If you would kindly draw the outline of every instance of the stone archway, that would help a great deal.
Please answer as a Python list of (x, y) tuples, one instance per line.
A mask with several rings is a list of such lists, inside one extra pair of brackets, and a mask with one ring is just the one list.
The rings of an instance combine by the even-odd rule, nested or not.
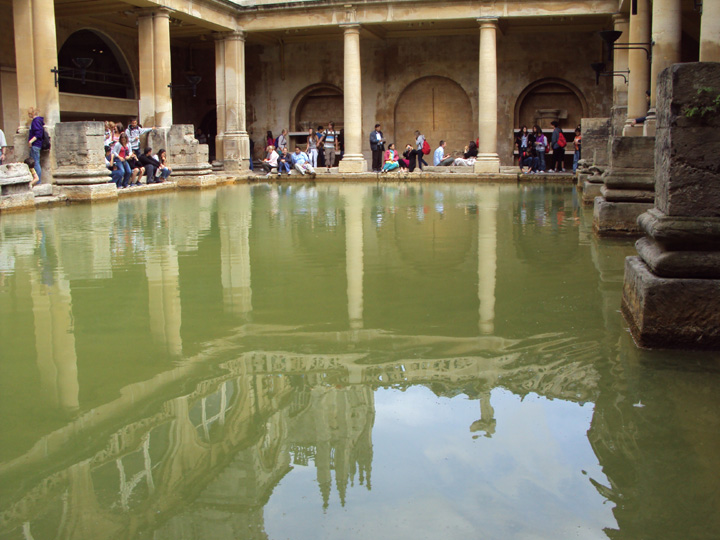
[(438, 76), (430, 76), (416, 80), (406, 87), (400, 95), (396, 104), (394, 116), (394, 141), (399, 152), (402, 153), (406, 144), (414, 144), (414, 131), (421, 130), (433, 150), (437, 147), (441, 139), (447, 141), (447, 152), (462, 151), (469, 141), (476, 138), (476, 124), (470, 99), (464, 89), (457, 83), (449, 78)]
[(515, 128), (525, 125), (529, 128), (537, 123), (544, 131), (552, 129), (550, 122), (554, 120), (560, 121), (562, 129), (574, 129), (587, 114), (588, 108), (587, 102), (581, 91), (573, 84), (562, 79), (546, 78), (534, 82), (527, 86), (520, 94), (515, 104), (514, 124)]
[[(81, 29), (70, 35), (59, 50), (58, 55), (58, 64), (62, 72), (59, 79), (59, 92), (127, 99), (137, 99), (135, 85), (129, 65), (121, 50), (110, 37), (94, 29)], [(91, 64), (87, 68), (84, 79), (77, 63), (78, 59), (91, 59)]]
[(336, 130), (342, 129), (344, 124), (343, 119), (344, 104), (342, 91), (334, 85), (323, 83), (319, 83), (307, 87), (300, 91), (294, 98), (290, 108), (290, 118), (289, 127), (291, 131), (300, 131), (307, 132), (311, 127), (316, 128), (320, 125), (326, 126), (329, 121), (334, 121)]

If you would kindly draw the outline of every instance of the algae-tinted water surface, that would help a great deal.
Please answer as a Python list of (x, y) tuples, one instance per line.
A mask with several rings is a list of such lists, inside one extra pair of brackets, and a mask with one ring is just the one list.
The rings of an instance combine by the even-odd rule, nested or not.
[(720, 530), (720, 362), (717, 354), (637, 350), (619, 313), (624, 257), (635, 254), (632, 240), (600, 241), (592, 235), (591, 211), (581, 209), (573, 187), (416, 184), (260, 185), (158, 195), (0, 217), (0, 539), (348, 539), (711, 538)]

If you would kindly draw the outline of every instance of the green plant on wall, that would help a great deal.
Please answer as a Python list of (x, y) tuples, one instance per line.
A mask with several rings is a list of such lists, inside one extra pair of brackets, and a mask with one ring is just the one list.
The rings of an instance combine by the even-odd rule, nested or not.
[(684, 113), (687, 118), (704, 118), (717, 115), (720, 110), (720, 92), (713, 88), (707, 87), (702, 87), (697, 90), (696, 95), (692, 103), (686, 107)]

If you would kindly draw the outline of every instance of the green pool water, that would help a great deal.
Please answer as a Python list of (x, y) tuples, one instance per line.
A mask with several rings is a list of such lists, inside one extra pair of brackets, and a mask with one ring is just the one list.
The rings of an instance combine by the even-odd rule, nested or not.
[(635, 254), (632, 240), (600, 240), (592, 235), (592, 211), (582, 208), (573, 186), (564, 185), (387, 184), (235, 185), (208, 191), (170, 193), (0, 217), (0, 540), (9, 539), (294, 539), (671, 539), (716, 538), (720, 529), (720, 359), (716, 353), (637, 350), (619, 311), (624, 257)]

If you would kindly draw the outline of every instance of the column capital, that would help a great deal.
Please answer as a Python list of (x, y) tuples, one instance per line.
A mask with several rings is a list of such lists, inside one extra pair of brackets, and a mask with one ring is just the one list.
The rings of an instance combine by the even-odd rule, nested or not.
[(156, 10), (155, 8), (142, 8), (136, 11), (138, 19), (147, 18), (152, 18), (152, 17)]
[(226, 41), (245, 41), (247, 36), (246, 32), (242, 30), (233, 31), (219, 34), (220, 37), (217, 39), (222, 39)]
[(359, 23), (355, 22), (350, 22), (346, 23), (342, 23), (338, 26), (343, 29), (346, 34), (349, 33), (359, 33), (361, 25)]
[(151, 11), (155, 18), (160, 17), (168, 18), (169, 19), (171, 14), (171, 10), (169, 8), (163, 7), (158, 7), (156, 8), (152, 8)]
[(497, 29), (498, 27), (499, 19), (496, 17), (479, 17), (476, 19), (480, 28), (492, 28)]

